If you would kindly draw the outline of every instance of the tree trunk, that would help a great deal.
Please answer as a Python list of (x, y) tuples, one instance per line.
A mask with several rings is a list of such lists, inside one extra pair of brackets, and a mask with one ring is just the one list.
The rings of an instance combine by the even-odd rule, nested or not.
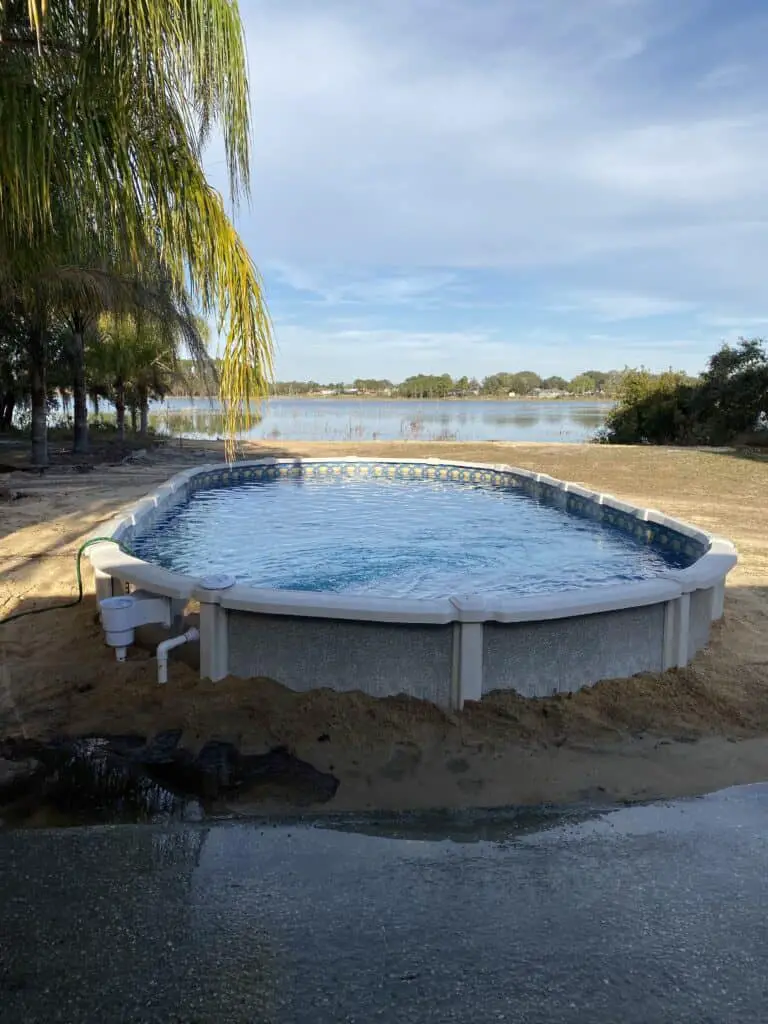
[(75, 331), (73, 335), (72, 380), (74, 403), (74, 423), (73, 452), (80, 454), (86, 454), (89, 450), (89, 438), (84, 346), (84, 339), (82, 331)]
[(10, 391), (2, 394), (0, 401), (0, 431), (6, 432), (11, 430), (13, 422), (13, 416), (16, 402), (15, 397)]
[(34, 322), (30, 330), (29, 339), (29, 360), (31, 403), (31, 455), (33, 464), (40, 467), (48, 465), (47, 410), (47, 342), (44, 324), (41, 317)]
[(138, 408), (135, 402), (130, 403), (131, 430), (133, 435), (136, 436), (138, 431)]
[(117, 437), (121, 442), (125, 440), (125, 414), (126, 410), (125, 397), (125, 382), (121, 379), (117, 379), (115, 386), (115, 401), (116, 415)]
[(97, 392), (92, 392), (91, 397), (90, 395), (92, 404), (94, 417), (98, 418), (100, 409), (99, 396)]
[(148, 436), (148, 397), (147, 392), (142, 389), (140, 392), (140, 427), (139, 434), (142, 439), (146, 439)]

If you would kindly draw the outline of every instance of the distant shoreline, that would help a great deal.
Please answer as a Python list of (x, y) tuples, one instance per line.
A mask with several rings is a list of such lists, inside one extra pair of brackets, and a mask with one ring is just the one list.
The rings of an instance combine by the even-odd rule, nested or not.
[[(254, 399), (253, 401), (303, 400), (312, 401), (336, 401), (340, 400), (363, 403), (368, 402), (406, 402), (410, 403), (429, 402), (461, 403), (466, 402), (534, 403), (562, 403), (587, 402), (591, 404), (614, 404), (618, 399), (601, 396), (564, 396), (560, 397), (520, 396), (513, 398), (497, 396), (452, 396), (427, 398), (423, 397), (388, 396), (345, 394), (322, 395), (318, 394), (295, 395), (280, 394), (267, 396), (263, 399)], [(197, 395), (168, 395), (164, 401), (171, 399), (196, 400), (206, 401), (217, 400), (219, 396)]]

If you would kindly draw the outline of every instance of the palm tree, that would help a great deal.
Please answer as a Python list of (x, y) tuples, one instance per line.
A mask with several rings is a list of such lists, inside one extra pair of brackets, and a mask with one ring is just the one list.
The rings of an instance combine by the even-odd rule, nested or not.
[[(123, 318), (123, 323), (135, 323), (140, 338), (147, 337), (165, 339), (165, 349), (174, 353), (182, 342), (197, 365), (204, 366), (208, 358), (206, 345), (207, 327), (193, 312), (189, 297), (183, 289), (174, 289), (171, 279), (160, 261), (156, 260), (148, 284), (134, 278), (121, 276), (116, 268), (104, 272), (104, 282), (112, 288), (110, 308), (114, 318)], [(71, 340), (72, 389), (74, 398), (74, 434), (73, 451), (87, 452), (89, 441), (88, 431), (85, 344), (86, 332), (92, 331), (94, 341), (99, 339), (98, 322), (106, 308), (81, 295), (67, 307), (66, 314)], [(139, 352), (134, 352), (134, 360), (140, 368)], [(150, 364), (154, 356), (151, 351), (146, 357)], [(95, 348), (92, 340), (90, 348), (92, 359)]]
[(101, 345), (104, 351), (102, 364), (109, 374), (116, 414), (116, 426), (118, 439), (122, 441), (125, 436), (126, 389), (136, 366), (130, 326), (123, 320), (117, 319), (100, 325)]
[[(113, 249), (142, 273), (147, 253), (160, 254), (176, 289), (188, 285), (205, 317), (215, 317), (225, 340), (221, 386), (230, 434), (250, 420), (250, 399), (265, 394), (272, 371), (272, 333), (258, 272), (225, 210), (223, 198), (209, 186), (202, 169), (201, 150), (214, 129), (222, 135), (232, 200), (248, 190), (249, 118), (245, 50), (236, 0), (6, 0), (0, 6), (0, 220), (5, 243), (0, 254), (0, 279), (8, 268), (2, 262), (12, 254), (18, 280), (18, 250), (34, 254), (55, 242), (64, 252), (74, 252), (97, 229)], [(34, 377), (44, 377), (44, 317), (33, 301), (28, 308), (34, 328), (29, 335)], [(35, 379), (33, 391), (38, 392), (45, 381)]]
[(144, 268), (152, 268), (152, 280), (144, 282), (133, 267), (108, 266), (105, 257), (99, 267), (94, 256), (91, 262), (81, 266), (55, 245), (33, 249), (20, 247), (14, 255), (3, 260), (2, 237), (0, 233), (0, 267), (5, 266), (5, 276), (0, 275), (0, 306), (19, 310), (18, 322), (28, 359), (33, 463), (42, 467), (47, 463), (48, 348), (52, 333), (59, 337), (63, 331), (69, 335), (68, 346), (72, 368), (72, 387), (75, 403), (75, 443), (77, 452), (87, 450), (88, 444), (84, 334), (107, 309), (117, 315), (129, 314), (154, 319), (168, 331), (176, 331), (195, 357), (206, 350), (198, 331), (198, 321), (191, 308), (189, 298), (182, 288), (175, 288), (160, 260), (155, 256), (153, 264), (144, 256)]
[[(55, 266), (47, 265), (38, 268), (36, 273), (32, 272), (32, 263), (28, 263), (29, 273), (14, 279), (7, 271), (10, 260), (5, 258), (0, 244), (0, 267), (5, 263), (6, 273), (0, 280), (0, 306), (16, 309), (20, 344), (27, 359), (28, 382), (31, 410), (31, 434), (32, 460), (35, 465), (46, 466), (48, 461), (47, 424), (48, 383), (47, 379), (49, 338), (52, 326), (52, 315), (57, 305), (56, 297), (68, 293), (69, 280), (57, 278)], [(85, 274), (81, 286), (87, 290), (92, 283)]]
[[(173, 329), (174, 325), (148, 321), (144, 318), (138, 325), (136, 340), (137, 349), (136, 368), (132, 382), (136, 396), (139, 415), (139, 436), (144, 439), (149, 435), (149, 399), (164, 399), (175, 384), (185, 380), (186, 376), (180, 355), (182, 340), (180, 332)], [(216, 366), (208, 352), (209, 332), (207, 322), (194, 317), (195, 343), (188, 336), (184, 341), (184, 346), (190, 356), (195, 378), (202, 381), (217, 380)]]
[(146, 439), (149, 431), (149, 399), (163, 399), (168, 392), (172, 378), (177, 374), (178, 352), (172, 340), (158, 333), (138, 330), (136, 337), (136, 367), (131, 381), (134, 404), (132, 409), (138, 413), (138, 425), (134, 425), (134, 432), (138, 432), (139, 437)]
[(0, 304), (0, 431), (6, 432), (12, 428), (16, 408), (23, 399), (26, 391), (26, 355), (21, 342), (25, 327), (23, 314), (16, 304), (11, 303), (4, 305)]
[[(213, 366), (207, 351), (205, 325), (197, 317), (174, 310), (172, 317), (163, 309), (163, 315), (149, 315), (144, 311), (127, 315), (105, 315), (99, 320), (98, 330), (94, 336), (95, 358), (100, 374), (110, 380), (112, 397), (115, 405), (118, 439), (125, 440), (125, 416), (129, 396), (133, 397), (140, 416), (140, 436), (147, 437), (149, 397), (162, 397), (170, 387), (171, 379), (177, 372), (180, 347), (184, 345), (201, 374)], [(89, 360), (93, 357), (90, 349)]]

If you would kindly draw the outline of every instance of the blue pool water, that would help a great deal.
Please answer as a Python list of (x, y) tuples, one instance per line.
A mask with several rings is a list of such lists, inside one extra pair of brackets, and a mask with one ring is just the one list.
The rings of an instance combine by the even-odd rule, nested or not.
[(291, 478), (199, 491), (133, 544), (138, 556), (172, 570), (200, 577), (212, 573), (231, 573), (241, 583), (270, 588), (424, 598), (477, 593), (533, 594), (641, 579), (690, 563), (682, 556), (668, 556), (613, 529), (563, 512), (518, 493), (472, 485), (430, 481), (346, 480), (336, 482), (303, 478)]

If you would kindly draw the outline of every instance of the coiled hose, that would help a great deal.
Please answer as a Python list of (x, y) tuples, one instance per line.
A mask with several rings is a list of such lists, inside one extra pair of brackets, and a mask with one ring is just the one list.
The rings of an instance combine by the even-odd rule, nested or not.
[(82, 556), (88, 548), (98, 543), (113, 543), (123, 552), (129, 555), (133, 553), (125, 545), (111, 537), (96, 537), (88, 539), (80, 546), (75, 556), (76, 566), (76, 578), (78, 590), (78, 595), (75, 599), (59, 604), (45, 607), (28, 609), (8, 616), (0, 621), (0, 626), (27, 616), (55, 610), (60, 610), (74, 607), (82, 602), (84, 594), (81, 567)]

